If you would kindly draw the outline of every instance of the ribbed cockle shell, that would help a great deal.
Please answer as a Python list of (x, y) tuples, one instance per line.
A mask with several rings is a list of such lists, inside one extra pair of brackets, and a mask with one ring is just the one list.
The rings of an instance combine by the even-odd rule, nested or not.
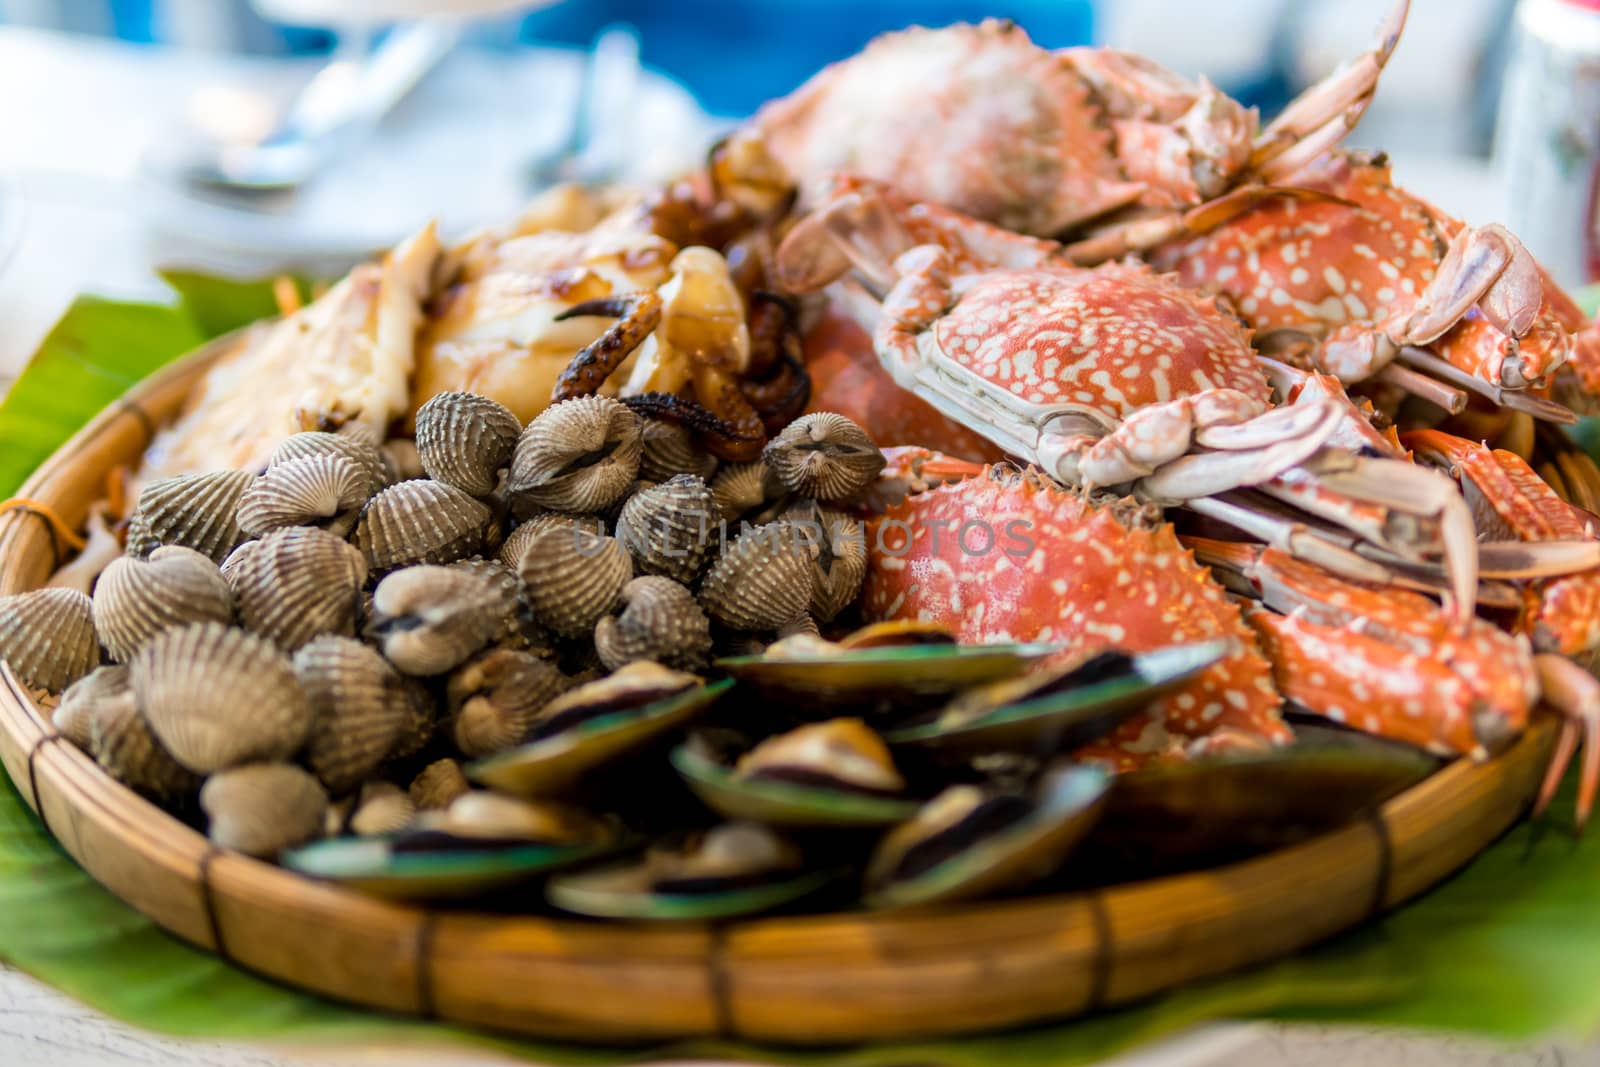
[(193, 792), (200, 784), (200, 777), (179, 764), (154, 735), (131, 687), (125, 684), (102, 695), (89, 710), (90, 739), (88, 749), (102, 767), (115, 778), (132, 788), (164, 802)]
[(807, 611), (813, 596), (812, 562), (816, 550), (803, 530), (788, 522), (775, 522), (749, 529), (727, 546), (708, 570), (700, 590), (700, 604), (712, 618), (733, 629), (749, 631), (775, 631)]
[(194, 550), (178, 546), (162, 546), (146, 560), (126, 556), (113, 561), (99, 576), (93, 596), (94, 624), (100, 642), (112, 659), (123, 663), (131, 659), (146, 641), (169, 627), (198, 622), (231, 623), (234, 609), (233, 591), (212, 559)]
[(374, 596), (374, 615), (368, 626), (368, 634), (379, 639), (384, 655), (403, 673), (418, 676), (438, 675), (453, 669), (486, 644), (498, 632), (509, 609), (506, 591), (492, 579), (469, 570), (431, 565), (407, 568), (390, 574), (379, 583)]
[(458, 797), (470, 791), (471, 786), (464, 774), (458, 761), (450, 757), (432, 762), (418, 774), (409, 787), (409, 795), (418, 810), (441, 810), (447, 808)]
[(513, 456), (507, 487), (508, 502), (519, 517), (541, 507), (580, 515), (600, 511), (626, 493), (638, 474), (642, 444), (641, 419), (624, 405), (608, 397), (593, 395), (564, 401), (546, 409), (523, 429)]
[(444, 564), (479, 553), (493, 514), (488, 506), (451, 485), (429, 480), (402, 481), (383, 490), (368, 503), (357, 525), (352, 539), (375, 571), (423, 563)]
[(53, 724), (73, 744), (85, 751), (90, 750), (91, 720), (95, 707), (102, 702), (124, 697), (133, 701), (128, 666), (119, 664), (100, 667), (65, 689), (51, 717)]
[(677, 582), (656, 575), (634, 578), (624, 586), (620, 597), (621, 613), (603, 617), (595, 627), (594, 642), (600, 659), (609, 670), (615, 670), (632, 661), (649, 660), (680, 670), (692, 671), (705, 668), (712, 645), (709, 621), (692, 592)]
[(452, 715), (451, 732), (457, 747), (466, 757), (481, 757), (513, 747), (524, 740), (539, 710), (567, 686), (566, 678), (553, 663), (529, 653), (506, 649), (494, 649), (460, 667), (449, 679), (446, 698)]
[(355, 639), (330, 635), (317, 638), (298, 650), (293, 661), (294, 669), (311, 702), (314, 721), (305, 746), (306, 763), (334, 796), (345, 795), (370, 777), (391, 752), (407, 722), (410, 698), (405, 681), (379, 653)]
[(861, 522), (848, 514), (811, 500), (791, 508), (787, 515), (789, 520), (800, 524), (812, 535), (817, 547), (813, 560), (813, 594), (809, 609), (812, 616), (824, 622), (831, 621), (858, 598), (864, 581), (868, 560), (865, 528)]
[(363, 788), (349, 818), (349, 829), (353, 833), (361, 836), (393, 833), (406, 828), (415, 818), (417, 811), (416, 805), (404, 790), (389, 782), (372, 782)]
[(521, 430), (519, 420), (509, 409), (487, 397), (465, 392), (445, 392), (433, 396), (418, 409), (416, 416), (416, 443), (422, 467), (432, 479), (450, 484), (473, 496), (485, 496), (495, 491), (500, 471), (509, 464)]
[(312, 527), (291, 527), (271, 531), (259, 540), (242, 545), (227, 562), (223, 572), (235, 591), (240, 622), (248, 630), (270, 641), (290, 653), (314, 638), (327, 634), (347, 636), (354, 635), (368, 572), (364, 558), (353, 546), (326, 531)]
[(766, 464), (758, 460), (754, 462), (724, 466), (709, 483), (712, 493), (722, 518), (731, 525), (745, 520), (753, 525), (772, 520), (790, 495), (790, 491), (779, 482)]
[(589, 635), (598, 620), (612, 609), (633, 573), (633, 561), (624, 547), (614, 538), (594, 536), (580, 529), (555, 528), (535, 537), (526, 549), (521, 562), (521, 575), (538, 622), (564, 637)]
[(151, 482), (141, 491), (135, 511), (130, 518), (129, 553), (143, 556), (161, 545), (180, 545), (200, 552), (220, 564), (242, 539), (236, 516), (240, 500), (256, 478), (249, 471), (223, 470), (203, 474), (183, 475)]
[(259, 763), (223, 771), (210, 777), (200, 792), (200, 804), (209, 818), (208, 837), (217, 845), (258, 857), (272, 857), (287, 849), (311, 840), (321, 834), (328, 805), (326, 794), (317, 780), (301, 768), (281, 763)]
[(528, 546), (536, 537), (550, 529), (585, 530), (596, 536), (606, 535), (606, 524), (600, 517), (591, 515), (579, 516), (556, 512), (541, 512), (523, 519), (505, 540), (498, 552), (499, 560), (514, 569), (519, 569)]
[(372, 441), (342, 433), (332, 433), (321, 431), (307, 431), (287, 437), (274, 452), (269, 462), (269, 468), (292, 460), (332, 455), (345, 459), (355, 464), (366, 476), (365, 495), (368, 499), (390, 483), (389, 473), (379, 449)]
[(642, 422), (642, 449), (639, 477), (650, 482), (664, 482), (679, 474), (692, 474), (703, 479), (710, 479), (718, 464), (717, 458), (697, 445), (691, 433), (681, 425), (663, 420), (646, 418)]
[(694, 582), (703, 568), (719, 529), (720, 512), (709, 488), (697, 475), (676, 475), (665, 483), (636, 492), (623, 507), (617, 525), (617, 536), (633, 557), (638, 573), (663, 576), (687, 584)]
[(182, 765), (204, 774), (254, 761), (287, 759), (304, 743), (312, 723), (312, 706), (288, 659), (262, 638), (215, 623), (202, 623), (166, 631), (145, 645), (132, 662), (131, 684), (156, 736)]
[(800, 495), (828, 501), (839, 501), (855, 496), (875, 479), (886, 463), (885, 457), (863, 429), (847, 417), (829, 412), (818, 412), (800, 417), (786, 427), (768, 443), (762, 458), (781, 483)]
[(24, 684), (58, 693), (90, 672), (100, 661), (100, 650), (95, 633), (91, 598), (75, 589), (47, 588), (0, 597), (0, 656)]
[(317, 525), (343, 537), (353, 525), (355, 514), (371, 497), (371, 474), (349, 458), (329, 453), (286, 461), (272, 466), (245, 491), (239, 503), (237, 519), (241, 531), (248, 536), (259, 536), (270, 530), (288, 526)]

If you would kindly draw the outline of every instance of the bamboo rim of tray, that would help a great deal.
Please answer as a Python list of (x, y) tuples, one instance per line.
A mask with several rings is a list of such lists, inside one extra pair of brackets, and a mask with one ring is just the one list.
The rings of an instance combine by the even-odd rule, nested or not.
[[(369, 1007), (549, 1038), (628, 1043), (710, 1035), (801, 1044), (914, 1038), (982, 1031), (1081, 1015), (1290, 953), (1363, 922), (1424, 891), (1468, 861), (1522, 816), (1536, 789), (1555, 739), (1554, 717), (1543, 716), (1499, 757), (1480, 763), (1457, 761), (1354, 824), (1293, 847), (1222, 868), (1087, 892), (973, 905), (919, 914), (842, 913), (675, 927), (475, 913), (380, 902), (226, 850), (116, 782), (61, 736), (8, 670), (0, 672), (0, 760), (26, 800), (71, 856), (109, 890), (179, 937), (259, 973), (317, 993)], [(18, 494), (50, 506), (70, 522), (81, 522), (113, 465), (136, 463), (156, 426), (173, 416), (204, 369), (230, 342), (224, 337), (154, 375), (96, 418), (42, 465)], [(55, 567), (55, 535), (34, 512), (0, 515), (0, 595), (41, 586)]]

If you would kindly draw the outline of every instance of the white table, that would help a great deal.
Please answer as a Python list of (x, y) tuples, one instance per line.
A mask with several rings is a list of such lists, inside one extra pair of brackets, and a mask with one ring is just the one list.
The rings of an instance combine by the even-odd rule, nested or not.
[[(176, 107), (195, 86), (221, 80), (260, 78), (287, 87), (304, 75), (305, 66), (196, 55), (173, 58), (135, 47), (14, 30), (0, 30), (0, 94), (7, 127), (0, 139), (0, 174), (19, 171), (27, 200), (22, 244), (0, 276), (0, 378), (15, 374), (49, 326), (77, 293), (89, 291), (120, 297), (161, 299), (166, 293), (151, 268), (174, 259), (174, 247), (151, 235), (123, 183), (155, 113)], [(469, 1066), (515, 1062), (493, 1054), (460, 1048), (263, 1046), (165, 1038), (111, 1021), (17, 971), (0, 965), (0, 1065), (7, 1067), (71, 1067), (124, 1064), (271, 1067), (369, 1063), (395, 1067), (444, 1062)], [(1353, 1028), (1263, 1024), (1223, 1024), (1119, 1059), (1119, 1067), (1171, 1065), (1254, 1067), (1361, 1067), (1404, 1063), (1418, 1067), (1514, 1067), (1518, 1065), (1600, 1063), (1600, 1049), (1545, 1044), (1516, 1050), (1474, 1041)], [(1411, 158), (1398, 168), (1404, 182), (1467, 217), (1485, 222), (1498, 213), (1498, 190), (1485, 168), (1455, 161)], [(190, 263), (240, 270), (265, 267), (188, 248), (178, 258)]]

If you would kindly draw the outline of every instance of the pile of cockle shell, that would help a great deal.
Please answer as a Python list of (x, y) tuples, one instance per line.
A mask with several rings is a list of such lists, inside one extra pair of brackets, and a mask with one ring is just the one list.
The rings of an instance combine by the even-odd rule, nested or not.
[(91, 596), (57, 587), (0, 599), (0, 654), (25, 683), (60, 694), (55, 725), (120, 781), (205, 828), (216, 844), (380, 893), (405, 897), (470, 896), (632, 847), (634, 860), (557, 874), (546, 882), (549, 902), (578, 913), (647, 918), (701, 917), (762, 911), (819, 889), (841, 868), (864, 876), (868, 902), (889, 905), (961, 898), (1024, 885), (1053, 869), (1097, 820), (1109, 779), (1096, 768), (1045, 763), (1222, 654), (1220, 647), (1167, 650), (1170, 662), (1116, 656), (1023, 673), (1051, 651), (1038, 646), (957, 646), (946, 632), (894, 624), (853, 631), (868, 542), (854, 508), (886, 463), (863, 429), (839, 415), (807, 414), (774, 435), (759, 462), (721, 467), (682, 426), (643, 417), (604, 395), (563, 401), (522, 427), (507, 408), (473, 393), (436, 395), (417, 413), (415, 442), (311, 431), (285, 439), (263, 472), (223, 470), (148, 483), (126, 523), (126, 553), (99, 573)]

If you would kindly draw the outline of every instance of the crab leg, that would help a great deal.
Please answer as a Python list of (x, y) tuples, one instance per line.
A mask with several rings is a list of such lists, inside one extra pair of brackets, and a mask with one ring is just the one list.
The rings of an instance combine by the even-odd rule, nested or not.
[(1543, 698), (1565, 718), (1557, 748), (1543, 780), (1532, 813), (1535, 817), (1544, 811), (1557, 790), (1581, 742), (1584, 754), (1581, 768), (1576, 813), (1576, 829), (1581, 832), (1591, 814), (1600, 785), (1600, 680), (1564, 656), (1542, 653), (1535, 657)]
[[(1380, 24), (1376, 43), (1370, 51), (1347, 64), (1291, 102), (1258, 136), (1250, 160), (1252, 169), (1266, 168), (1263, 176), (1272, 181), (1276, 171), (1266, 165), (1282, 157), (1297, 145), (1308, 142), (1318, 155), (1337, 144), (1358, 121), (1373, 96), (1379, 76), (1393, 53), (1409, 13), (1409, 0), (1399, 0), (1389, 10)], [(1290, 173), (1300, 160), (1290, 159), (1282, 173)]]
[(1518, 625), (1541, 651), (1557, 651), (1569, 656), (1593, 655), (1600, 650), (1600, 569), (1592, 567), (1562, 573), (1561, 565), (1589, 562), (1569, 547), (1572, 542), (1593, 543), (1597, 541), (1595, 516), (1562, 500), (1519, 456), (1505, 450), (1491, 450), (1437, 430), (1410, 432), (1402, 439), (1424, 459), (1439, 464), (1460, 481), (1481, 527), (1494, 534), (1514, 537), (1530, 543), (1530, 575), (1538, 575), (1529, 609), (1524, 611)]
[[(1421, 744), (1443, 744), (1452, 752), (1475, 753), (1522, 728), (1537, 689), (1528, 643), (1477, 619), (1461, 631), (1425, 596), (1380, 585), (1348, 581), (1273, 549), (1189, 537), (1185, 541), (1200, 560), (1247, 579), (1254, 595), (1276, 614), (1262, 613), (1249, 619), (1267, 643), (1283, 650), (1279, 682), (1286, 695), (1317, 711), (1340, 710), (1351, 725)], [(1386, 721), (1395, 709), (1361, 697), (1361, 688), (1376, 686), (1392, 698), (1411, 700), (1413, 679), (1377, 677), (1411, 670), (1413, 663), (1392, 663), (1397, 654), (1418, 657), (1419, 678), (1439, 687), (1429, 706), (1447, 709), (1434, 722), (1401, 706), (1399, 721)], [(1348, 659), (1354, 673), (1348, 677), (1335, 665)], [(1371, 722), (1351, 721), (1350, 716), (1373, 715)], [(1311, 659), (1320, 659), (1322, 665), (1304, 669)]]

